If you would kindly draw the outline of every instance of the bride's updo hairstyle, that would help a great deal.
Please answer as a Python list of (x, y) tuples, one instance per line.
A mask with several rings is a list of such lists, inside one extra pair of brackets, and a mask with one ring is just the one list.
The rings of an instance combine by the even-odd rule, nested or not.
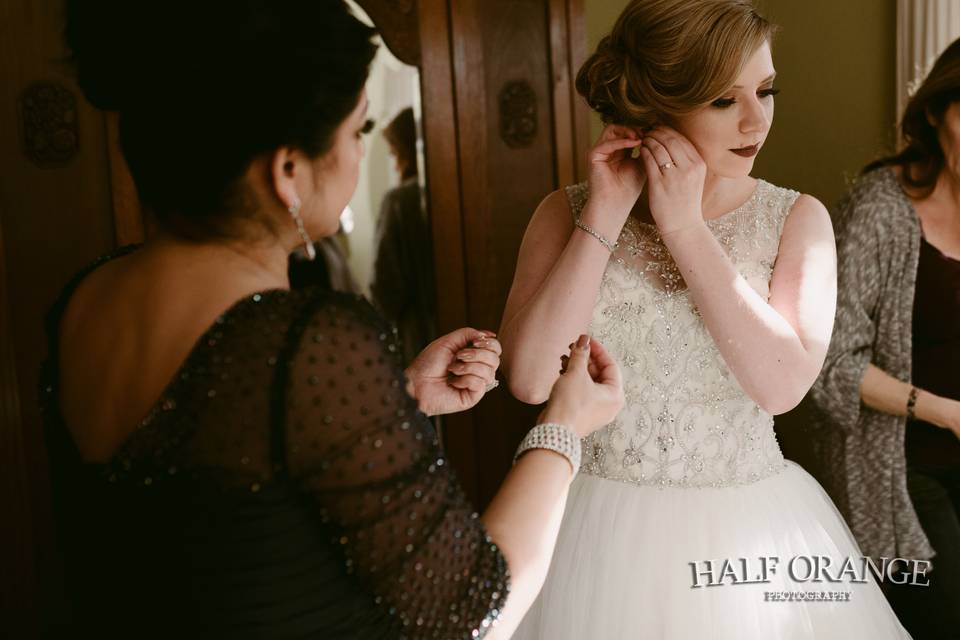
[(79, 85), (90, 103), (101, 109), (118, 112), (120, 144), (142, 203), (159, 226), (185, 238), (204, 239), (237, 235), (238, 218), (254, 219), (274, 229), (240, 181), (254, 158), (286, 145), (317, 158), (331, 148), (335, 130), (357, 105), (375, 50), (374, 31), (356, 19), (342, 0), (67, 0), (66, 38)]
[(771, 39), (775, 28), (755, 11), (750, 0), (632, 0), (619, 17), (610, 34), (601, 40), (596, 50), (579, 71), (576, 82), (577, 90), (605, 122), (640, 127), (649, 127), (695, 111), (719, 98), (732, 87), (746, 62), (761, 45)]

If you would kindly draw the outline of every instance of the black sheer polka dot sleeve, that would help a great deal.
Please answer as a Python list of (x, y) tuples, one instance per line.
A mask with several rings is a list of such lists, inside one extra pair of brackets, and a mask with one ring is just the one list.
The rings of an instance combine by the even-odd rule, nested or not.
[(440, 448), (435, 432), (406, 391), (395, 337), (365, 302), (338, 297), (306, 312), (291, 344), (289, 379), (285, 411), (287, 464), (293, 477), (316, 504), (324, 521), (335, 533), (347, 570), (375, 593), (377, 602), (394, 616), (402, 636), (412, 638), (481, 638), (498, 615), (507, 595), (508, 575), (503, 556), (486, 534), (477, 514), (465, 497)]

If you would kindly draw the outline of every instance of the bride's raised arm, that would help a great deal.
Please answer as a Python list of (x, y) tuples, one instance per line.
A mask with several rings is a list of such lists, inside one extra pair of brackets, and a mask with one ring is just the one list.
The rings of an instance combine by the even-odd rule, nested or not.
[[(678, 132), (663, 126), (649, 136), (641, 153), (650, 174), (650, 211), (656, 219), (665, 245), (679, 268), (705, 324), (726, 363), (744, 391), (769, 414), (781, 414), (795, 407), (809, 390), (823, 365), (830, 339), (836, 304), (836, 250), (831, 221), (825, 207), (812, 196), (799, 195), (786, 219), (769, 290), (769, 300), (765, 300), (739, 274), (721, 245), (704, 222), (699, 204), (700, 194), (690, 181), (702, 183), (703, 163), (692, 144)], [(657, 171), (662, 159), (672, 159), (673, 168)], [(652, 154), (669, 152), (661, 158)]]
[[(560, 369), (560, 357), (568, 351), (568, 345), (587, 329), (605, 268), (611, 252), (599, 239), (575, 227), (567, 195), (561, 190), (549, 194), (537, 208), (524, 235), (514, 279), (507, 301), (498, 335), (503, 348), (502, 368), (512, 394), (524, 403), (539, 404), (545, 401)], [(611, 242), (615, 242), (642, 188), (643, 180), (639, 162), (630, 158), (630, 151), (641, 143), (639, 137), (631, 128), (609, 125), (590, 154), (591, 195), (581, 214), (581, 223)]]

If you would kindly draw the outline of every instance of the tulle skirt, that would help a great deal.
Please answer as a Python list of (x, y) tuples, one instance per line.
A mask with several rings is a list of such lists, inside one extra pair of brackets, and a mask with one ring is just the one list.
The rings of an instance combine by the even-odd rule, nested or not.
[[(850, 639), (877, 640), (909, 638), (872, 577), (860, 583), (848, 572), (840, 582), (814, 582), (814, 556), (830, 556), (833, 565), (819, 576), (837, 578), (846, 557), (861, 565), (859, 548), (835, 506), (817, 482), (799, 466), (789, 461), (783, 471), (754, 483), (737, 487), (689, 489), (642, 486), (580, 474), (571, 487), (564, 519), (546, 584), (513, 638), (522, 640), (721, 639)], [(766, 561), (766, 583), (750, 584), (743, 581), (764, 578), (762, 558), (777, 557)]]

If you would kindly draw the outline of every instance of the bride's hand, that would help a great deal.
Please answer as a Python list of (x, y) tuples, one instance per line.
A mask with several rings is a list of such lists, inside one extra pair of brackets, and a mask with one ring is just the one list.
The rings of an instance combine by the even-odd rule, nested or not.
[(501, 346), (492, 331), (480, 331), (470, 328), (462, 328), (434, 340), (418, 355), (405, 371), (408, 382), (407, 391), (417, 400), (419, 409), (428, 416), (460, 412), (476, 405), (495, 381), (495, 375), (500, 363)]
[(651, 214), (663, 236), (703, 223), (702, 202), (706, 166), (698, 151), (689, 140), (672, 128), (661, 125), (649, 132), (643, 139), (640, 153), (648, 178), (648, 195)]
[(538, 422), (552, 422), (566, 425), (581, 437), (585, 437), (612, 421), (623, 407), (624, 399), (621, 374), (618, 365), (598, 341), (592, 341), (587, 335), (581, 335), (576, 343), (571, 346), (570, 356), (563, 356), (563, 370), (552, 388), (549, 400)]
[(597, 142), (588, 154), (590, 200), (600, 204), (604, 212), (608, 212), (617, 219), (621, 228), (644, 187), (645, 176), (641, 160), (632, 157), (633, 150), (641, 144), (642, 138), (633, 128), (619, 125), (607, 125)]

